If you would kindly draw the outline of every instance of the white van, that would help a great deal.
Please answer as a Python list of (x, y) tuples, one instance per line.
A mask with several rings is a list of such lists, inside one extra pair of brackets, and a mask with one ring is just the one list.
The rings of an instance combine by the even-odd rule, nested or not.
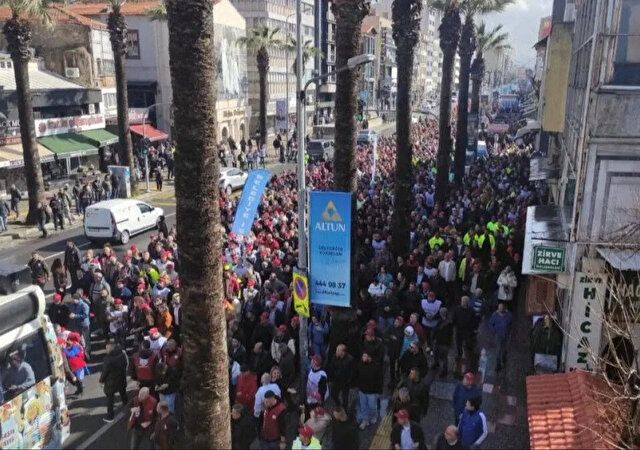
[(115, 241), (126, 244), (132, 235), (157, 227), (160, 216), (164, 215), (163, 209), (152, 206), (144, 202), (134, 199), (115, 199), (96, 203), (88, 207), (85, 212), (84, 223), (85, 236), (92, 242)]

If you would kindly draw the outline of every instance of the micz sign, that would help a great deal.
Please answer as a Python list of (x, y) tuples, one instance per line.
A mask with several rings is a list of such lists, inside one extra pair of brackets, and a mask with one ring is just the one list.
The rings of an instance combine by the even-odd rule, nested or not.
[(565, 272), (565, 256), (566, 250), (561, 247), (554, 247), (539, 245), (533, 246), (532, 259), (532, 269), (537, 271), (556, 272)]

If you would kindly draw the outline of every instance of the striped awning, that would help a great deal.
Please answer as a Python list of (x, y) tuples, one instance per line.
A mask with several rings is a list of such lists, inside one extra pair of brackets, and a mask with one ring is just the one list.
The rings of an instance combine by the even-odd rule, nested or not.
[[(24, 166), (23, 153), (23, 149), (21, 144), (12, 144), (0, 147), (0, 168), (6, 167), (13, 168), (22, 167)], [(54, 160), (54, 153), (43, 146), (39, 144), (37, 144), (41, 163), (46, 163)]]

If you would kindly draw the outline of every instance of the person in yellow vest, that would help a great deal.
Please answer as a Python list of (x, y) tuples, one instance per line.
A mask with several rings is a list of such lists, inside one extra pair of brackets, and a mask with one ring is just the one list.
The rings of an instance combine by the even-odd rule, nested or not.
[(463, 238), (463, 242), (465, 246), (469, 247), (472, 243), (472, 242), (476, 242), (476, 234), (474, 230), (470, 228), (470, 230), (466, 232)]
[(440, 234), (439, 230), (437, 230), (434, 235), (428, 240), (428, 244), (430, 248), (433, 252), (436, 246), (441, 247), (443, 246), (445, 242), (443, 238), (440, 235)]
[(471, 255), (471, 251), (469, 247), (467, 247), (464, 252), (464, 256), (462, 259), (458, 268), (458, 276), (459, 280), (464, 283), (467, 273), (467, 267), (469, 266), (472, 259)]
[(292, 446), (292, 450), (321, 450), (322, 448), (320, 443), (317, 438), (313, 437), (313, 430), (310, 426), (306, 425), (298, 429), (299, 433), (298, 437), (294, 440)]

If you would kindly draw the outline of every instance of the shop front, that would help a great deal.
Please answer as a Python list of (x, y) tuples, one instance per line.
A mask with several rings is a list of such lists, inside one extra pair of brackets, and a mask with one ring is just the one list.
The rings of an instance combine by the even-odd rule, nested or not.
[[(20, 190), (26, 190), (26, 182), (24, 172), (23, 147), (19, 143), (0, 145), (0, 192), (4, 192), (14, 183)], [(55, 171), (57, 166), (56, 161), (55, 154), (43, 146), (38, 144), (38, 151), (45, 181), (50, 177), (50, 173)]]

